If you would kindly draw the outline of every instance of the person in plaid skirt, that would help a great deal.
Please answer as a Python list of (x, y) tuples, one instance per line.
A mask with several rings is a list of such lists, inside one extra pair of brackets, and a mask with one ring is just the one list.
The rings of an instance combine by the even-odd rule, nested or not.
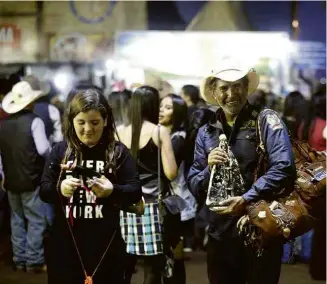
[(127, 252), (129, 255), (125, 273), (125, 277), (126, 283), (130, 283), (133, 271), (137, 260), (137, 256), (142, 256), (144, 259), (144, 283), (149, 284), (161, 283), (162, 275), (165, 265), (165, 258), (162, 239), (162, 231), (159, 213), (158, 199), (159, 189), (159, 183), (162, 188), (166, 185), (165, 178), (158, 179), (158, 168), (159, 164), (158, 157), (158, 147), (160, 138), (161, 152), (160, 160), (163, 171), (160, 176), (165, 177), (171, 181), (177, 176), (177, 168), (169, 132), (164, 126), (157, 126), (159, 114), (159, 94), (157, 90), (148, 86), (144, 86), (135, 90), (131, 99), (130, 124), (119, 129), (118, 134), (120, 141), (126, 145), (131, 151), (133, 157), (137, 160), (143, 195), (145, 202), (145, 210), (144, 215), (140, 216), (131, 213), (121, 212), (121, 226), (122, 234), (127, 246)]

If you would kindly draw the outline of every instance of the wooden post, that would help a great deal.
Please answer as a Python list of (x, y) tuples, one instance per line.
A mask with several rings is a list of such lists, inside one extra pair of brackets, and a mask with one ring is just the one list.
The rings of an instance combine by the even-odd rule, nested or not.
[(44, 58), (45, 54), (44, 50), (45, 46), (44, 44), (43, 27), (43, 3), (44, 5), (43, 1), (36, 1), (36, 24), (37, 44), (37, 49), (36, 60), (38, 61), (42, 61)]

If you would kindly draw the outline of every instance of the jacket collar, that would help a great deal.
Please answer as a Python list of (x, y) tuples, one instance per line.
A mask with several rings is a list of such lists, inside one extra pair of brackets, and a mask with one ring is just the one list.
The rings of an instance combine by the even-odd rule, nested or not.
[[(245, 120), (249, 120), (249, 118), (256, 119), (260, 111), (260, 109), (251, 105), (247, 102), (238, 115), (235, 121), (235, 126), (240, 124), (239, 123)], [(220, 107), (216, 112), (215, 117), (214, 115), (210, 122), (209, 120), (209, 126), (216, 128), (221, 129), (223, 128), (223, 124), (226, 123), (226, 120), (224, 112), (222, 108)]]

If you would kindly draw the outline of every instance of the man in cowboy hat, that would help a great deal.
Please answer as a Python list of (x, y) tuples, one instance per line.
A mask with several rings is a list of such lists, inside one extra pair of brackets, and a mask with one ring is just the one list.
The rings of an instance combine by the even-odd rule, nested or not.
[[(49, 153), (50, 145), (47, 139), (43, 121), (33, 113), (33, 102), (43, 96), (43, 92), (39, 90), (33, 90), (28, 82), (22, 81), (13, 86), (12, 91), (5, 96), (2, 103), (2, 107), (10, 115), (1, 123), (0, 130), (0, 149), (3, 165), (4, 177), (3, 184), (8, 193), (8, 197), (12, 212), (11, 219), (11, 227), (14, 268), (20, 271), (25, 270), (31, 273), (44, 271), (43, 234), (46, 228), (46, 220), (44, 212), (44, 204), (40, 199), (38, 195), (38, 188), (43, 170), (45, 160), (44, 157)], [(27, 226), (24, 224), (27, 219)]]
[(50, 93), (51, 89), (50, 82), (49, 84), (39, 81), (37, 77), (33, 75), (28, 75), (23, 78), (23, 80), (29, 83), (33, 90), (37, 91), (40, 90), (43, 92), (44, 96), (42, 96), (35, 101), (34, 106), (33, 112), (42, 119), (45, 125), (45, 129), (47, 137), (51, 145), (59, 142), (63, 140), (62, 127), (60, 111), (57, 107), (50, 103), (48, 94)]
[[(189, 187), (198, 200), (205, 200), (209, 183), (210, 175), (213, 166), (224, 163), (228, 158), (227, 154), (218, 148), (220, 134), (226, 134), (230, 148), (238, 162), (241, 175), (244, 181), (244, 193), (240, 196), (231, 197), (221, 202), (209, 215), (209, 238), (207, 248), (207, 270), (210, 284), (251, 283), (258, 283), (273, 284), (278, 283), (281, 265), (282, 243), (273, 243), (266, 249), (261, 257), (257, 257), (254, 250), (249, 247), (245, 247), (244, 243), (240, 238), (236, 226), (238, 220), (245, 212), (246, 205), (257, 200), (269, 198), (280, 192), (282, 188), (289, 188), (292, 184), (296, 175), (291, 145), (286, 128), (278, 115), (271, 110), (260, 113), (260, 109), (250, 105), (247, 101), (248, 95), (255, 91), (259, 82), (259, 76), (254, 70), (243, 66), (235, 60), (226, 59), (221, 62), (219, 70), (215, 71), (203, 81), (201, 88), (201, 94), (204, 100), (211, 104), (220, 106), (213, 121), (199, 129), (197, 137), (193, 164), (189, 172), (188, 179)], [(260, 129), (263, 141), (269, 160), (269, 170), (256, 181), (254, 181), (254, 174), (258, 159), (256, 129), (256, 122), (259, 114), (260, 120)]]

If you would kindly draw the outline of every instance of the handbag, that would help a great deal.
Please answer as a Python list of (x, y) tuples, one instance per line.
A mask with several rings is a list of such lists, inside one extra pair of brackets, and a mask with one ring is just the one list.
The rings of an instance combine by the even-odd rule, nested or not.
[[(247, 214), (239, 219), (237, 226), (240, 234), (243, 238), (246, 245), (252, 245), (257, 251), (259, 256), (267, 244), (272, 241), (278, 238), (285, 242), (309, 231), (314, 227), (315, 220), (321, 216), (321, 212), (325, 209), (326, 179), (326, 155), (318, 152), (305, 142), (294, 139), (291, 139), (297, 174), (297, 178), (292, 189), (285, 189), (275, 200), (271, 201), (261, 200), (247, 206)], [(258, 148), (259, 154), (258, 166), (255, 172), (255, 180), (268, 169), (268, 164), (265, 150), (260, 131), (260, 114), (257, 123), (257, 131), (259, 138), (259, 144)], [(292, 192), (289, 194), (284, 194), (287, 192)]]

